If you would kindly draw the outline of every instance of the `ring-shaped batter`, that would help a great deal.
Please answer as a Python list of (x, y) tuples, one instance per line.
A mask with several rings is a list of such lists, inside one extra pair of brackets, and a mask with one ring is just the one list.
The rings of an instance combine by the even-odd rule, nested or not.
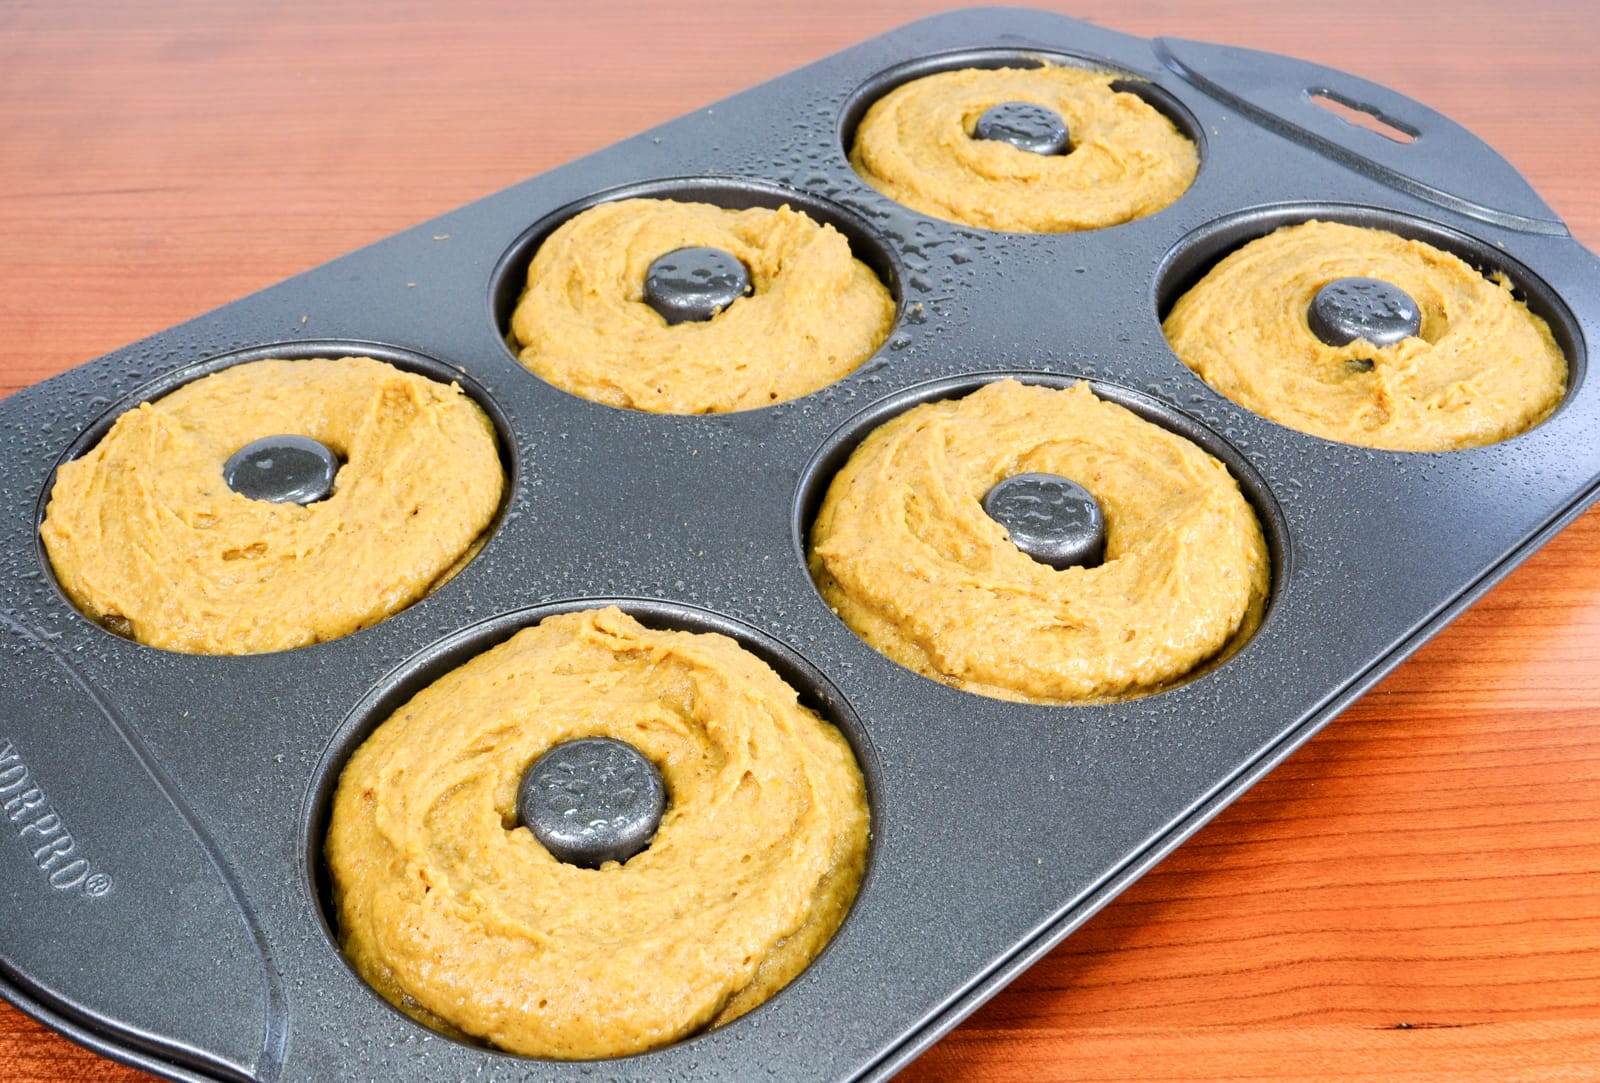
[[(863, 776), (843, 735), (798, 701), (796, 692), (761, 660), (724, 635), (647, 628), (614, 607), (552, 616), (438, 679), (382, 723), (348, 761), (336, 793), (326, 848), (344, 950), (358, 971), (385, 997), (427, 1025), (526, 1055), (566, 1058), (617, 1056), (652, 1048), (736, 1018), (762, 1003), (799, 973), (832, 937), (856, 895), (866, 860), (868, 813)], [(593, 870), (556, 860), (516, 818), (516, 791), (527, 767), (554, 744), (597, 735), (630, 743), (658, 767), (668, 790), (668, 808), (647, 850)]]
[[(896, 313), (892, 294), (870, 267), (854, 257), (843, 233), (790, 207), (731, 210), (703, 203), (639, 198), (600, 203), (564, 222), (537, 249), (510, 325), (522, 365), (559, 388), (596, 402), (658, 413), (691, 414), (747, 410), (806, 395), (846, 376), (871, 357), (888, 336)], [(643, 299), (650, 264), (667, 253), (686, 247), (719, 248), (740, 260), (748, 270), (753, 289), (708, 320), (671, 324)]]
[[(1517, 299), (1504, 276), (1488, 278), (1456, 256), (1427, 243), (1382, 230), (1321, 220), (1281, 228), (1228, 254), (1173, 305), (1162, 326), (1175, 355), (1220, 394), (1286, 427), (1348, 444), (1402, 451), (1444, 451), (1496, 443), (1536, 425), (1553, 411), (1565, 394), (1569, 366), (1546, 321)], [(1421, 314), (1420, 333), (1384, 348), (1360, 339), (1332, 347), (1315, 335), (1307, 319), (1312, 300), (1325, 284), (1346, 277), (1376, 278), (1400, 288), (1416, 303)]]
[[(1269, 586), (1269, 557), (1257, 516), (1224, 465), (1195, 444), (1093, 394), (1086, 383), (1059, 390), (1004, 379), (958, 399), (924, 403), (870, 432), (833, 479), (811, 530), (810, 570), (824, 599), (866, 642), (902, 666), (955, 687), (998, 698), (1053, 704), (1093, 702), (1144, 694), (1180, 680), (1243, 642), (1260, 622)], [(1091, 492), (1106, 519), (1106, 546), (1102, 564), (1057, 570), (1022, 553), (982, 507), (983, 495), (1005, 477), (1034, 472), (1064, 476)]]
[[(1135, 94), (1112, 88), (1123, 76), (1066, 66), (1047, 65), (1032, 68), (964, 69), (936, 73), (902, 84), (871, 105), (858, 125), (850, 152), (851, 165), (864, 180), (896, 202), (935, 217), (988, 229), (1027, 232), (1068, 232), (1103, 228), (1150, 215), (1173, 203), (1190, 187), (1199, 169), (1198, 148), (1171, 120)], [(993, 106), (1014, 100), (1047, 108), (1063, 118), (1072, 143), (1069, 153), (1043, 156), (1000, 141), (972, 137), (978, 118)]]
[[(493, 425), (482, 409), (458, 388), (362, 356), (339, 359), (261, 360), (223, 369), (122, 414), (91, 451), (59, 468), (40, 533), (57, 579), (70, 599), (90, 618), (150, 646), (189, 653), (242, 654), (281, 650), (333, 639), (379, 621), (420, 598), (474, 555), (498, 509), (505, 482)], [(284, 433), (318, 440), (343, 459), (330, 497), (305, 506), (251, 499), (229, 489), (222, 468), (233, 452), (259, 439)]]

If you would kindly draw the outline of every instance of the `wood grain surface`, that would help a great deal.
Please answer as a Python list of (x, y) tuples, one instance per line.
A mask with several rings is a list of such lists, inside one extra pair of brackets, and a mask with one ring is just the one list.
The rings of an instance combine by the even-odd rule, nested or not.
[[(1594, 1080), (1600, 1077), (1600, 606), (1600, 513), (1587, 515), (1202, 833), (922, 1058), (906, 1075), (916, 1079)], [(837, 0), (754, 5), (440, 2), (217, 4), (213, 3), (0, 2), (0, 388), (10, 391), (486, 193), (937, 8)], [(1311, 58), (1395, 86), (1463, 122), (1505, 153), (1590, 247), (1600, 246), (1600, 19), (1587, 3), (1318, 2), (1128, 0), (1077, 4), (1068, 12), (1124, 31), (1219, 40)], [(0, 1005), (0, 1080), (138, 1079)]]

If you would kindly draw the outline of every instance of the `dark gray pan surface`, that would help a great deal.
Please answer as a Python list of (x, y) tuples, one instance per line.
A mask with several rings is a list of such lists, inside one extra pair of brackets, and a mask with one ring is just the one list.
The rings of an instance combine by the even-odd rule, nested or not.
[[(0, 636), (9, 675), (0, 697), (0, 978), (6, 997), (91, 1047), (175, 1078), (848, 1078), (885, 1076), (936, 1038), (1211, 816), (1595, 498), (1600, 471), (1599, 394), (1583, 377), (1600, 307), (1600, 267), (1510, 167), (1468, 133), (1417, 103), (1341, 73), (1242, 49), (1132, 38), (1050, 14), (995, 8), (920, 21), (449, 214), (17, 394), (0, 405)], [(529, 1061), (441, 1039), (392, 1010), (351, 973), (330, 941), (319, 898), (318, 840), (330, 785), (352, 744), (420, 684), (549, 610), (614, 597), (655, 623), (724, 629), (763, 654), (851, 735), (869, 778), (876, 832), (869, 877), (837, 940), (788, 990), (733, 1025), (640, 1057), (584, 1064)], [(1123, 704), (1032, 708), (960, 693), (895, 667), (828, 612), (805, 573), (799, 536), (830, 471), (867, 427), (910, 402), (975, 386), (974, 375), (1004, 370), (1052, 383), (1076, 375), (1223, 454), (1258, 507), (1275, 548), (1275, 598), (1261, 632), (1229, 662), (1174, 690)], [(483, 554), (436, 594), (373, 629), (304, 650), (242, 659), (173, 655), (119, 639), (82, 618), (55, 587), (35, 533), (56, 463), (89, 447), (119, 410), (236, 359), (359, 353), (458, 376), (502, 424), (513, 494)], [(1496, 446), (1446, 454), (1399, 454), (1341, 446), (1277, 427), (1215, 394), (1170, 354), (1157, 311), (1227, 249), (1278, 224), (1315, 215), (1398, 228), (1510, 273), (1573, 359), (1573, 388), (1563, 408), (1536, 430)], [(610, 409), (563, 394), (519, 367), (503, 343), (501, 325), (533, 244), (576, 202), (638, 186), (735, 205), (793, 202), (835, 222), (899, 292), (901, 321), (880, 355), (841, 383), (795, 402), (736, 415), (679, 417)], [(1200, 140), (1204, 164), (1193, 188), (1168, 210), (1129, 225), (1071, 236), (992, 233), (919, 217), (878, 196), (849, 170), (840, 141), (888, 73), (1002, 61), (1008, 54), (970, 50), (1057, 51), (1125, 70)], [(1348, 125), (1307, 100), (1321, 88), (1370, 106), (1419, 136), (1408, 146)]]

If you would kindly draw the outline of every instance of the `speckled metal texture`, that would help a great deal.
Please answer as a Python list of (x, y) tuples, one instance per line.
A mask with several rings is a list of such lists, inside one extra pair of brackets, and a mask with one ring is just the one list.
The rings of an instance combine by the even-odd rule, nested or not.
[(1004, 528), (1011, 543), (1023, 553), (1058, 570), (1076, 566), (1093, 567), (1102, 563), (1105, 540), (1106, 521), (1093, 494), (1071, 479), (1055, 474), (1029, 472), (1008, 476), (989, 489), (982, 499), (983, 510)]
[[(1591, 501), (1600, 475), (1600, 391), (1584, 378), (1600, 305), (1600, 267), (1503, 159), (1446, 118), (1380, 87), (1312, 64), (1195, 42), (1137, 39), (1046, 13), (1000, 9), (942, 15), (901, 29), (446, 215), (17, 394), (0, 405), (0, 637), (8, 676), (0, 694), (0, 980), (15, 1003), (93, 1047), (177, 1079), (860, 1079), (891, 1074), (1203, 823)], [(852, 738), (868, 777), (876, 830), (866, 882), (837, 939), (787, 990), (736, 1023), (655, 1052), (594, 1064), (532, 1061), (440, 1038), (386, 1005), (346, 967), (327, 930), (318, 842), (334, 777), (353, 743), (416, 687), (543, 614), (611, 597), (660, 625), (727, 630), (768, 658)], [(1053, 384), (1076, 376), (1221, 453), (1262, 515), (1275, 555), (1274, 596), (1261, 631), (1229, 661), (1170, 691), (1115, 705), (1039, 708), (963, 694), (896, 667), (846, 629), (821, 602), (804, 568), (801, 534), (829, 475), (869, 425), (926, 398), (960, 393), (1005, 370)], [(36, 535), (55, 465), (91, 445), (117, 411), (222, 365), (255, 357), (368, 353), (460, 380), (496, 417), (512, 482), (508, 504), (480, 556), (432, 596), (369, 630), (303, 650), (244, 658), (184, 656), (141, 647), (90, 624), (61, 596)], [(1568, 400), (1539, 428), (1494, 446), (1446, 454), (1398, 454), (1333, 444), (1273, 425), (1213, 392), (1171, 355), (1159, 328), (1160, 309), (1225, 251), (1280, 224), (1314, 216), (1383, 226), (1442, 245), (1510, 278), (1553, 327), (1574, 368)], [(503, 325), (531, 248), (574, 207), (619, 193), (680, 194), (740, 206), (791, 202), (836, 223), (898, 293), (899, 321), (881, 353), (839, 384), (792, 402), (732, 416), (662, 416), (609, 408), (566, 395), (516, 364)], [(852, 174), (842, 146), (868, 101), (899, 80), (943, 67), (1027, 61), (1040, 53), (1113, 70), (1199, 141), (1203, 164), (1194, 186), (1167, 210), (1123, 226), (1069, 236), (995, 233), (934, 220), (895, 206)], [(1418, 136), (1406, 146), (1349, 124), (1311, 103), (1314, 89), (1367, 105)]]
[(608, 862), (625, 862), (648, 847), (666, 810), (666, 791), (658, 768), (633, 745), (607, 737), (589, 737), (565, 741), (545, 750), (526, 771), (517, 791), (516, 809), (520, 821), (556, 859), (586, 868), (598, 868)]

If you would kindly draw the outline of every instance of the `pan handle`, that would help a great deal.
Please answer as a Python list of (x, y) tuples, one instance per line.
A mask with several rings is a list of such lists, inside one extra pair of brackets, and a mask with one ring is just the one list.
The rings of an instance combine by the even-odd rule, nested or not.
[(1501, 156), (1465, 128), (1421, 103), (1359, 77), (1309, 62), (1254, 50), (1164, 37), (1154, 43), (1162, 63), (1195, 88), (1243, 114), (1258, 125), (1312, 149), (1386, 185), (1457, 212), (1506, 228), (1541, 234), (1566, 235), (1567, 228), (1520, 174)]
[[(180, 1074), (270, 1081), (279, 1074), (287, 1032), (280, 978), (255, 912), (220, 850), (144, 742), (137, 728), (59, 639), (0, 609), (0, 649), (15, 680), (0, 683), (0, 995), (96, 1049)], [(210, 721), (196, 718), (193, 741), (211, 740)]]

